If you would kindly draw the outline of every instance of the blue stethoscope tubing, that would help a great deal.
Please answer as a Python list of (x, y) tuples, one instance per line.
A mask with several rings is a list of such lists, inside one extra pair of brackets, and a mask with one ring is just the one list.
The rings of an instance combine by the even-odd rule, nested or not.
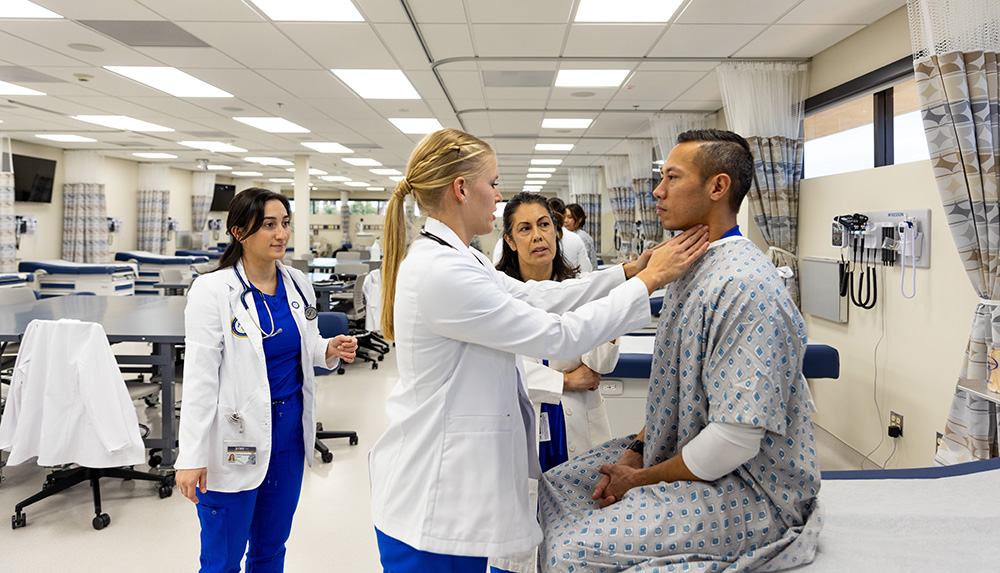
[[(239, 272), (234, 264), (233, 270), (244, 289), (240, 297), (241, 302), (250, 315), (252, 320), (253, 315), (249, 311), (249, 307), (245, 300), (246, 294), (250, 294), (259, 293), (263, 301), (263, 295), (257, 288), (252, 288)], [(318, 312), (315, 306), (308, 304), (305, 295), (297, 283), (293, 278), (289, 277), (300, 297), (304, 307), (304, 315), (307, 320), (314, 320), (318, 317)], [(273, 316), (271, 316), (270, 310), (265, 301), (265, 307), (268, 311), (271, 325), (271, 332), (266, 334), (260, 324), (255, 322), (255, 326), (261, 331), (263, 338), (269, 338), (280, 333), (280, 329), (274, 330)]]

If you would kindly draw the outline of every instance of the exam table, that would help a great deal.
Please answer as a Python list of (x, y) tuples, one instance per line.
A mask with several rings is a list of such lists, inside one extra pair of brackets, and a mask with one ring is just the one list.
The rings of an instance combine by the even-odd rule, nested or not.
[(44, 298), (79, 293), (91, 293), (97, 295), (129, 296), (135, 293), (136, 270), (133, 266), (117, 263), (79, 263), (62, 260), (45, 260), (41, 261), (23, 261), (19, 263), (18, 270), (23, 273), (34, 273), (40, 297)]

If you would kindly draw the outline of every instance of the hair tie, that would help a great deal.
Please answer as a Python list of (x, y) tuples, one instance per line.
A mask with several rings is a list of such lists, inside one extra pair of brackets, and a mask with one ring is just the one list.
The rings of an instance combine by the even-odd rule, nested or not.
[(393, 195), (400, 199), (404, 199), (406, 195), (412, 191), (412, 188), (408, 180), (404, 178), (398, 182), (396, 189), (394, 191)]

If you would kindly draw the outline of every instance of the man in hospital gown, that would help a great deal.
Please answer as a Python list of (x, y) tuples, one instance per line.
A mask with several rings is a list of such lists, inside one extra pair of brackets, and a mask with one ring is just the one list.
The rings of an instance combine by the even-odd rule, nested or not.
[(615, 439), (546, 473), (540, 483), (539, 510), (545, 538), (540, 548), (540, 568), (551, 572), (781, 570), (813, 561), (823, 515), (817, 497), (821, 485), (811, 418), (811, 397), (801, 373), (807, 326), (772, 263), (753, 243), (739, 235), (735, 214), (752, 181), (753, 160), (745, 140), (730, 131), (702, 130), (682, 134), (663, 167), (664, 179), (654, 193), (661, 222), (668, 231), (707, 223), (712, 246), (683, 276), (667, 286), (656, 337), (644, 427), (636, 439)]

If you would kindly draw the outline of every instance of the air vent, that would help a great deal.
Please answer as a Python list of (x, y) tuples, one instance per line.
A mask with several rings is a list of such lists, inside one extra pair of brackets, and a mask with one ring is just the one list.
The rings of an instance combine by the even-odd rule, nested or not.
[(162, 21), (125, 21), (103, 20), (79, 20), (80, 23), (129, 46), (136, 47), (210, 47), (210, 46), (172, 22)]
[(555, 72), (553, 71), (483, 71), (482, 74), (484, 87), (549, 87), (553, 85)]
[(19, 66), (0, 66), (0, 80), (15, 83), (29, 82), (42, 83), (61, 83), (65, 81), (31, 69)]

